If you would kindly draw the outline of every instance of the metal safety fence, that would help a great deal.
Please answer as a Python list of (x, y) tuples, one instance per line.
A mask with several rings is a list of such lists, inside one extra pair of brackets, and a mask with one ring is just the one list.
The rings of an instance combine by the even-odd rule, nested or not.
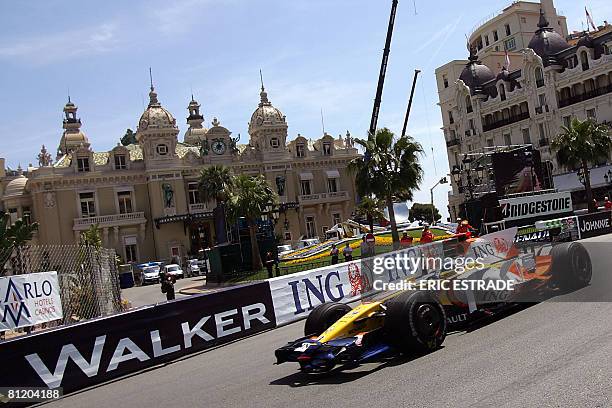
[(63, 318), (40, 326), (16, 330), (12, 333), (4, 333), (8, 337), (36, 330), (70, 324), (116, 313), (123, 310), (115, 250), (83, 245), (36, 245), (15, 248), (8, 261), (0, 272), (0, 276), (16, 275), (39, 272), (55, 271), (58, 275), (63, 313)]

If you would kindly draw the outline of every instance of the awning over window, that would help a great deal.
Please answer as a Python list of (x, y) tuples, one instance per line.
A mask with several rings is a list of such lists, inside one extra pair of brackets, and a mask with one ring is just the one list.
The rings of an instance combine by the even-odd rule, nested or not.
[(329, 179), (335, 178), (339, 178), (340, 176), (339, 171), (336, 169), (332, 170), (326, 170), (326, 172), (327, 178), (331, 178)]
[(300, 176), (300, 180), (313, 180), (313, 174), (311, 172), (308, 172), (304, 173), (300, 173), (299, 178)]

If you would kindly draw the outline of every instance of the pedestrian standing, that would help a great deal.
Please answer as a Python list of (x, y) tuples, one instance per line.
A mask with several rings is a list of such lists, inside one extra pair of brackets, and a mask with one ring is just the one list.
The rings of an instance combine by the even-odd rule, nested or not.
[(411, 246), (413, 242), (413, 237), (407, 234), (409, 233), (405, 232), (404, 232), (400, 240), (400, 245), (402, 248), (406, 248)]
[(366, 242), (366, 238), (365, 234), (362, 238), (362, 242), (360, 244), (361, 258), (366, 258), (370, 256), (371, 256), (370, 251), (370, 245)]
[(428, 243), (432, 242), (434, 237), (433, 234), (429, 228), (429, 227), (426, 223), (423, 228), (422, 235), (420, 241), (420, 243)]
[(352, 256), (353, 248), (351, 248), (349, 242), (347, 242), (342, 252), (343, 252), (344, 260), (346, 262), (352, 261)]
[(175, 298), (174, 277), (170, 275), (166, 275), (163, 281), (162, 280), (161, 289), (162, 293), (165, 293), (168, 301), (176, 299)]
[(339, 251), (336, 245), (337, 244), (332, 244), (332, 248), (330, 252), (331, 260), (331, 264), (333, 265), (338, 263), (339, 253)]
[(273, 268), (276, 261), (272, 253), (273, 252), (268, 251), (266, 255), (265, 261), (265, 265), (268, 273), (268, 278), (273, 278)]

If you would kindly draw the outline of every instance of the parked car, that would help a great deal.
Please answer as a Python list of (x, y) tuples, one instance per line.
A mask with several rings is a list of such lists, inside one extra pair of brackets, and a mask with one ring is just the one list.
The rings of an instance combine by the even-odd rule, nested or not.
[(159, 282), (161, 277), (160, 274), (162, 266), (162, 262), (147, 262), (136, 265), (134, 272), (136, 282), (140, 285), (143, 285), (148, 283)]
[(153, 265), (151, 266), (146, 266), (141, 269), (142, 271), (142, 284), (155, 283), (159, 283), (160, 279), (160, 269), (161, 269), (159, 265)]
[(164, 266), (164, 276), (169, 276), (167, 275), (173, 276), (177, 279), (183, 278), (184, 277), (184, 273), (180, 266), (177, 264), (169, 264)]
[(202, 270), (200, 266), (200, 261), (196, 259), (189, 259), (191, 260), (187, 260), (186, 269), (188, 276), (196, 276), (201, 274)]

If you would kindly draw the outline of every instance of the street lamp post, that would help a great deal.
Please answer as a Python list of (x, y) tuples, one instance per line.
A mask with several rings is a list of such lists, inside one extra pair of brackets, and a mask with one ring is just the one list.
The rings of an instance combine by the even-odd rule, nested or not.
[[(457, 165), (453, 166), (451, 173), (453, 179), (458, 186), (461, 181), (461, 177), (462, 173), (466, 172), (467, 185), (467, 189), (469, 197), (469, 202), (475, 199), (474, 190), (473, 176), (474, 172), (478, 180), (482, 180), (484, 178), (486, 171), (486, 167), (479, 163), (476, 167), (472, 168), (474, 159), (466, 154), (465, 153), (461, 166)], [(469, 221), (469, 216), (467, 213), (467, 205), (466, 207), (466, 217)]]
[(433, 190), (440, 184), (444, 184), (448, 183), (448, 181), (446, 177), (442, 177), (430, 190), (431, 208), (432, 221), (432, 225), (435, 223), (434, 206)]

